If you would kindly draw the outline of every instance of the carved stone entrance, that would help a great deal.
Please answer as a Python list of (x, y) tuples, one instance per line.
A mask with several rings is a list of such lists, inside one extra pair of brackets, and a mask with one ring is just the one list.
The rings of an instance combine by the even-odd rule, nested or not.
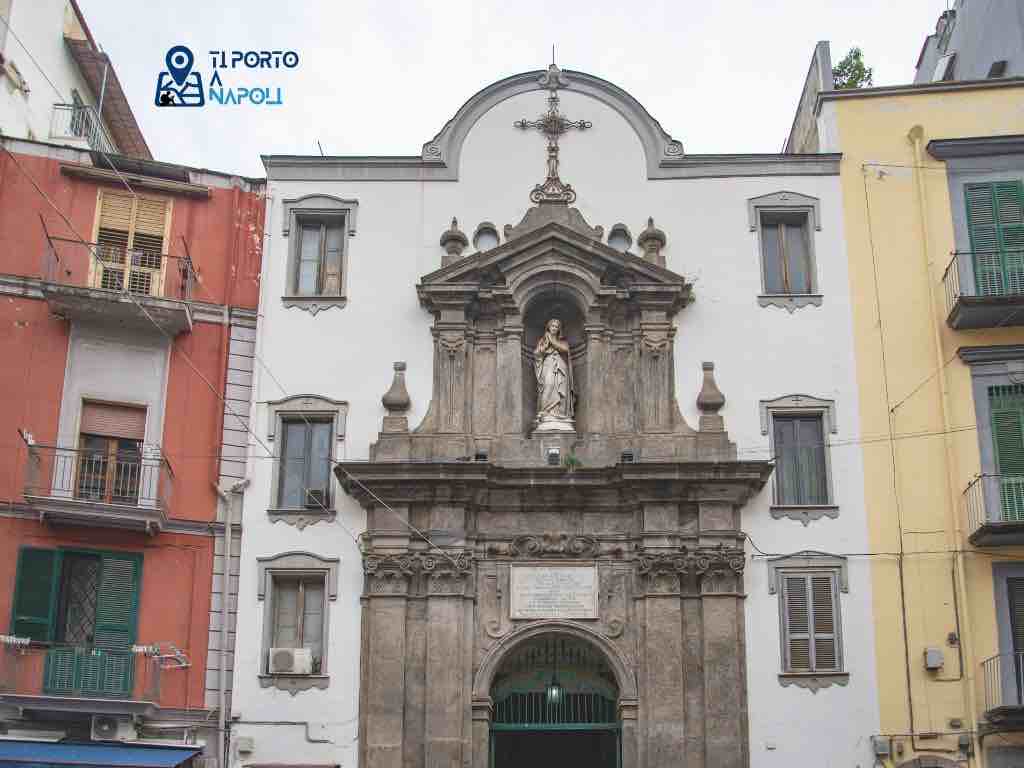
[(493, 714), (490, 726), (491, 768), (503, 768), (584, 765), (600, 768), (617, 768), (621, 760), (619, 706), (619, 687), (612, 667), (601, 650), (580, 638), (586, 629), (559, 627), (560, 631), (519, 639), (515, 646), (505, 651), (490, 687)]
[[(651, 227), (645, 259), (615, 250), (566, 203), (541, 201), (493, 249), (467, 256), (423, 277), (417, 288), (421, 303), (434, 317), (433, 398), (421, 425), (409, 432), (402, 369), (384, 400), (389, 413), (368, 464), (342, 463), (336, 470), (342, 486), (367, 509), (361, 654), (360, 748), (363, 768), (489, 767), (510, 706), (506, 690), (494, 685), (504, 661), (545, 638), (565, 640), (592, 651), (606, 667), (616, 690), (614, 726), (623, 768), (711, 767), (740, 768), (748, 764), (743, 605), (744, 538), (739, 510), (772, 471), (770, 463), (738, 461), (719, 412), (725, 402), (708, 362), (697, 402), (701, 415), (697, 431), (683, 420), (675, 398), (674, 319), (690, 300), (691, 285), (659, 264), (665, 235)], [(535, 358), (538, 342), (550, 317), (561, 319), (575, 396), (572, 432), (537, 432)]]

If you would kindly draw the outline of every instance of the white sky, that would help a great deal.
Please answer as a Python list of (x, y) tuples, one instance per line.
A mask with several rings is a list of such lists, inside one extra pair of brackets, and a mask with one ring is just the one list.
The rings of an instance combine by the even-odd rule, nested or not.
[[(688, 153), (777, 152), (786, 138), (814, 45), (820, 39), (830, 40), (834, 64), (854, 45), (862, 46), (876, 85), (911, 82), (921, 44), (946, 6), (946, 0), (694, 0), (627, 2), (607, 0), (409, 0), (320, 2), (311, 0), (176, 0), (166, 1), (78, 0), (94, 35), (112, 60), (156, 159), (262, 177), (260, 154), (316, 154), (318, 138), (326, 154), (416, 154), (474, 92), (503, 76), (547, 66), (555, 42), (559, 66), (601, 76), (633, 94)], [(271, 107), (210, 105), (197, 109), (163, 109), (153, 106), (156, 78), (169, 46), (188, 44), (205, 79), (211, 72), (209, 49), (293, 49), (301, 56), (297, 70), (229, 70), (224, 84), (281, 86), (284, 105)]]

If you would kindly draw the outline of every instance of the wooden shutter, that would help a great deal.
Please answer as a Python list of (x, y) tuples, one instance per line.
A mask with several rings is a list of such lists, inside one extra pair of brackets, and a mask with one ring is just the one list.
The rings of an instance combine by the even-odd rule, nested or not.
[(274, 579), (274, 588), (273, 597), (274, 621), (272, 637), (272, 647), (291, 648), (300, 647), (299, 636), (299, 580), (295, 578), (288, 578), (280, 577)]
[(836, 671), (840, 669), (835, 593), (835, 579), (832, 574), (810, 576), (809, 581), (811, 586), (814, 648), (814, 671)]
[(977, 291), (981, 295), (1002, 295), (1006, 293), (1024, 293), (1024, 187), (1019, 180), (964, 185), (968, 226), (974, 265)]
[(1024, 187), (1020, 181), (995, 182), (994, 187), (996, 202), (998, 232), (1003, 258), (1006, 287), (1008, 292), (1014, 294), (1024, 293)]
[(801, 575), (783, 577), (784, 629), (785, 659), (784, 666), (786, 671), (795, 672), (808, 672), (813, 670), (810, 637), (810, 612), (807, 589), (807, 578)]
[(105, 553), (102, 557), (99, 591), (97, 596), (95, 646), (103, 648), (126, 648), (135, 643), (141, 576), (142, 555), (130, 553)]
[(830, 573), (812, 574), (786, 574), (782, 580), (784, 666), (785, 672), (835, 672), (841, 670), (840, 636), (835, 575)]
[(79, 433), (144, 441), (147, 409), (137, 407), (121, 405), (91, 402), (83, 403), (80, 429)]
[(1006, 385), (989, 387), (989, 398), (993, 447), (1000, 491), (1000, 515), (997, 519), (1003, 521), (1024, 521), (1024, 385)]
[(1011, 633), (1013, 645), (1013, 651), (1017, 653), (1024, 652), (1024, 578), (1014, 577), (1006, 580)]
[(60, 556), (58, 550), (24, 547), (19, 550), (12, 615), (11, 634), (42, 642), (52, 640), (58, 589)]

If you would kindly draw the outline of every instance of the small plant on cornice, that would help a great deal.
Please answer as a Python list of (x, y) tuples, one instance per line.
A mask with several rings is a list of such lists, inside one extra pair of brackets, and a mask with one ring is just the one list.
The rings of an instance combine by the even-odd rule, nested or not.
[(855, 89), (872, 86), (873, 69), (864, 65), (862, 49), (856, 46), (851, 48), (844, 58), (832, 69), (835, 90)]
[(576, 471), (575, 469), (583, 467), (583, 463), (574, 453), (567, 453), (562, 459), (562, 466), (566, 468), (570, 472)]

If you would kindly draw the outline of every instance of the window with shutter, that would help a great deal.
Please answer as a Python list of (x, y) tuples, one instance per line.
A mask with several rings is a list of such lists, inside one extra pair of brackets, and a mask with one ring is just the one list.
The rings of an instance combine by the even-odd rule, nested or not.
[(993, 447), (1000, 491), (1000, 521), (1024, 521), (1024, 385), (989, 386), (989, 401)]
[(974, 267), (976, 288), (979, 295), (992, 296), (1024, 293), (1024, 184), (1020, 181), (1001, 181), (965, 184), (965, 194), (968, 228)]
[(775, 482), (775, 503), (781, 505), (825, 505), (829, 503), (829, 498), (825, 443), (822, 414), (773, 414), (772, 419), (776, 467)]
[(141, 555), (133, 553), (43, 549), (26, 547), (20, 549), (11, 624), (11, 634), (37, 641), (60, 643), (48, 651), (44, 673), (44, 689), (51, 693), (80, 693), (84, 695), (123, 696), (132, 693), (134, 661), (131, 647), (136, 641), (142, 559)]
[(99, 261), (93, 279), (94, 287), (157, 296), (163, 295), (164, 260), (166, 229), (169, 218), (170, 202), (166, 200), (133, 196), (101, 190), (99, 204), (100, 213), (96, 239)]
[(841, 646), (837, 582), (836, 574), (828, 572), (800, 573), (784, 572), (781, 576), (780, 598), (781, 602), (783, 671), (787, 673), (833, 673), (842, 671)]
[(52, 640), (54, 635), (54, 623), (58, 593), (59, 565), (59, 555), (56, 550), (22, 547), (19, 552), (14, 594), (11, 627), (11, 634), (18, 637), (27, 637), (35, 641), (43, 642)]
[(80, 424), (80, 436), (76, 475), (76, 498), (110, 503), (137, 504), (142, 470), (141, 448), (145, 433), (146, 409), (136, 407), (86, 401), (83, 406)]

